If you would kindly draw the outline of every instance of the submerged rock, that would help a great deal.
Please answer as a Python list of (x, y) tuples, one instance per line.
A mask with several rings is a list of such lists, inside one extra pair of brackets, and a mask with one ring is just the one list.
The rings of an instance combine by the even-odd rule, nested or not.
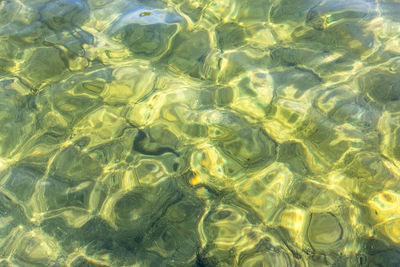
[(42, 5), (39, 10), (41, 21), (45, 23), (48, 27), (54, 30), (60, 30), (71, 29), (77, 26), (81, 25), (88, 19), (90, 11), (88, 6), (85, 0), (57, 0), (53, 1), (50, 1)]
[(108, 34), (112, 36), (117, 40), (122, 41), (135, 56), (147, 58), (157, 58), (167, 51), (178, 29), (178, 24), (182, 22), (183, 18), (178, 15), (173, 9), (169, 8), (160, 9), (147, 6), (139, 5), (127, 11), (119, 18), (114, 21), (108, 30)]
[(117, 32), (123, 28), (131, 24), (145, 25), (164, 24), (168, 24), (179, 23), (183, 21), (183, 18), (176, 13), (173, 9), (169, 8), (160, 9), (147, 6), (139, 5), (127, 11), (123, 14), (118, 19), (113, 22), (108, 32), (112, 34)]
[(308, 239), (315, 250), (319, 250), (326, 251), (337, 249), (336, 247), (343, 243), (343, 228), (337, 218), (333, 214), (329, 213), (318, 213), (312, 214), (311, 221), (308, 230)]

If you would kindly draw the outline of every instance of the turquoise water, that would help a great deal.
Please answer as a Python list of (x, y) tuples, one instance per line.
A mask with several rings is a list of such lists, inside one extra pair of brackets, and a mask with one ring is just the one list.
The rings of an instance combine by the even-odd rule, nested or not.
[(400, 64), (400, 5), (399, 1), (267, 0), (136, 0), (2, 0), (0, 8), (0, 266), (325, 266), (400, 266)]

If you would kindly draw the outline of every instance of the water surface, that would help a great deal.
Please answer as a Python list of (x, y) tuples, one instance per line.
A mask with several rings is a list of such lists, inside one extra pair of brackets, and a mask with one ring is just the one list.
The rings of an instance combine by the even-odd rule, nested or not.
[(356, 0), (352, 1), (314, 0), (213, 0), (86, 0), (2, 0), (0, 8), (0, 266), (396, 266), (400, 265), (400, 18), (400, 3), (395, 0)]

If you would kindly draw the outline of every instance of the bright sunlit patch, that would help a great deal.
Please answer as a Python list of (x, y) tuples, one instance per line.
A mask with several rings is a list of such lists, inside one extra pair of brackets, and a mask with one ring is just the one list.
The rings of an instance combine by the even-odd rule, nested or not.
[(198, 175), (195, 175), (194, 177), (190, 179), (190, 184), (194, 186), (195, 186), (201, 183), (201, 180)]

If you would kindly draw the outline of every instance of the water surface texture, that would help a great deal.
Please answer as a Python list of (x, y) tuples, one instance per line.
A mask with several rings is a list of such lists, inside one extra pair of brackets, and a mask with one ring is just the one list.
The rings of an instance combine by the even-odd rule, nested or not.
[(52, 0), (1, 0), (0, 5), (0, 266), (272, 266), (400, 266), (400, 2), (395, 0)]

